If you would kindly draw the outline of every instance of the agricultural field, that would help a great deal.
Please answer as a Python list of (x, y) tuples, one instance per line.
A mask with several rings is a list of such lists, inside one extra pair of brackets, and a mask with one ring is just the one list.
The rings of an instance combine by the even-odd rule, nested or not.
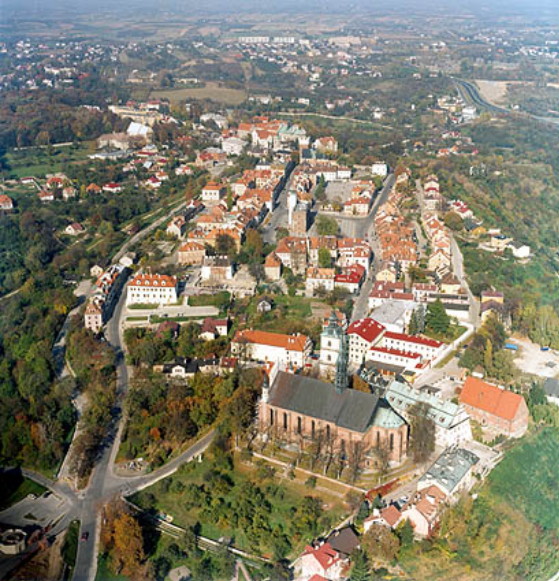
[(244, 102), (246, 98), (246, 94), (243, 90), (230, 88), (223, 86), (219, 83), (215, 82), (206, 82), (204, 87), (196, 88), (189, 88), (162, 90), (153, 90), (149, 96), (153, 99), (168, 99), (173, 106), (190, 99), (196, 99), (200, 100), (209, 99), (215, 102), (233, 106), (238, 105)]

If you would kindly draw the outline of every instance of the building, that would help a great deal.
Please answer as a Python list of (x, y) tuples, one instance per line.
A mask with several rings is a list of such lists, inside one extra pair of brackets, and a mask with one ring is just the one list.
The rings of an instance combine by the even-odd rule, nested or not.
[(513, 392), (485, 382), (478, 378), (469, 375), (465, 382), (460, 395), (460, 401), (472, 418), (493, 435), (503, 434), (509, 437), (520, 437), (527, 431), (529, 414), (526, 402), (522, 396)]
[(349, 343), (349, 361), (354, 364), (361, 365), (367, 358), (369, 350), (380, 341), (384, 333), (385, 329), (382, 325), (378, 323), (373, 319), (366, 318), (355, 321), (348, 327), (347, 332)]
[(350, 563), (348, 558), (343, 559), (332, 547), (329, 543), (323, 543), (317, 547), (307, 546), (302, 554), (297, 560), (295, 564), (295, 578), (299, 581), (317, 581), (322, 579), (332, 581), (339, 581), (344, 577), (344, 573), (349, 569)]
[(417, 489), (419, 492), (432, 486), (435, 486), (447, 496), (448, 500), (456, 500), (461, 493), (470, 489), (473, 484), (473, 472), (480, 459), (477, 455), (467, 449), (454, 447), (446, 449), (420, 479), (417, 485)]
[(182, 216), (175, 216), (169, 223), (166, 229), (167, 234), (174, 236), (178, 238), (182, 238), (184, 234), (186, 227), (186, 219)]
[(201, 274), (202, 281), (222, 282), (228, 281), (233, 279), (234, 270), (232, 261), (226, 256), (210, 256), (203, 259)]
[(204, 245), (197, 242), (187, 242), (178, 249), (178, 262), (182, 265), (201, 265), (206, 257), (206, 249)]
[(313, 441), (320, 437), (335, 444), (335, 448), (350, 461), (353, 454), (360, 450), (364, 456), (364, 465), (372, 466), (376, 461), (376, 450), (383, 449), (387, 451), (390, 461), (401, 462), (407, 454), (408, 426), (403, 418), (394, 411), (378, 394), (367, 393), (304, 376), (277, 371), (270, 386), (265, 382), (259, 407), (259, 432), (264, 437), (270, 437), (294, 444)]
[(229, 319), (221, 319), (219, 320), (207, 317), (209, 318), (204, 319), (203, 324), (202, 324), (199, 337), (206, 341), (210, 341), (222, 336), (227, 336), (229, 328)]
[(103, 325), (103, 301), (95, 300), (90, 300), (86, 306), (84, 316), (84, 324), (85, 328), (91, 330), (94, 334), (98, 334), (101, 330)]
[(264, 270), (266, 278), (271, 281), (276, 281), (280, 280), (281, 276), (281, 271), (282, 263), (274, 251), (266, 257), (264, 264)]
[(305, 288), (306, 290), (307, 296), (313, 296), (317, 290), (321, 289), (324, 291), (329, 292), (334, 289), (335, 281), (335, 269), (331, 268), (308, 267), (306, 274)]
[(75, 222), (70, 224), (65, 228), (64, 233), (71, 236), (76, 236), (81, 234), (85, 232), (85, 228), (79, 223)]
[(8, 196), (4, 194), (0, 194), (0, 211), (8, 212), (12, 210), (13, 210), (14, 205), (13, 204), (13, 200)]
[(372, 163), (371, 170), (371, 174), (374, 176), (386, 177), (388, 174), (388, 166), (385, 162), (379, 161)]
[(544, 383), (543, 389), (544, 389), (548, 403), (551, 403), (559, 406), (559, 380), (552, 378), (547, 378)]
[(201, 192), (201, 196), (200, 198), (206, 206), (210, 206), (217, 205), (221, 199), (225, 197), (226, 190), (222, 185), (215, 182), (210, 182), (204, 186)]
[(388, 387), (385, 393), (385, 398), (393, 408), (409, 421), (411, 408), (419, 404), (426, 405), (427, 417), (431, 419), (435, 426), (435, 438), (436, 444), (444, 448), (456, 446), (465, 441), (470, 441), (472, 437), (470, 422), (470, 418), (463, 406), (443, 399), (423, 389), (418, 390), (403, 382), (394, 379)]
[(405, 506), (402, 512), (402, 520), (408, 520), (412, 526), (416, 537), (420, 539), (430, 537), (440, 519), (440, 515), (446, 499), (446, 494), (436, 486), (431, 486), (422, 490), (414, 498), (412, 502)]
[(336, 313), (333, 310), (330, 316), (323, 328), (320, 339), (320, 347), (319, 366), (320, 374), (325, 377), (332, 378), (335, 376), (339, 357), (343, 347), (343, 341), (346, 339), (343, 327)]
[(177, 291), (178, 282), (177, 277), (157, 274), (138, 274), (127, 284), (128, 290), (126, 301), (126, 305), (137, 304), (155, 304), (157, 305), (177, 303), (178, 298)]
[(93, 294), (89, 300), (84, 313), (84, 326), (95, 333), (99, 333), (104, 323), (110, 318), (123, 286), (130, 271), (124, 266), (120, 264), (113, 264), (104, 272), (97, 264), (89, 270), (92, 276), (98, 276), (95, 285), (95, 289)]
[(291, 335), (247, 329), (236, 333), (231, 346), (232, 354), (245, 359), (276, 363), (282, 367), (289, 366), (296, 368), (303, 368), (312, 351), (312, 343), (309, 337), (300, 334)]

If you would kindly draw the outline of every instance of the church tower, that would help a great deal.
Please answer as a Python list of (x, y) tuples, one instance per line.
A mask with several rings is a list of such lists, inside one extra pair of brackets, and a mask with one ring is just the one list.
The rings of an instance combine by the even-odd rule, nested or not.
[(345, 345), (345, 334), (334, 311), (332, 311), (327, 324), (324, 328), (320, 340), (320, 348), (319, 369), (322, 376), (334, 379), (337, 374), (337, 368), (341, 353)]

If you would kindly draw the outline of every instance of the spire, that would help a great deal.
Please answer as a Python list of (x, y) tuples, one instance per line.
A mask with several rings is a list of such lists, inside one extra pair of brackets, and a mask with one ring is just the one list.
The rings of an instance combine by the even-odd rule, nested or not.
[(337, 393), (342, 393), (348, 386), (348, 382), (347, 365), (348, 361), (347, 338), (345, 334), (341, 334), (340, 339), (340, 348), (336, 366), (336, 370), (335, 385)]
[(261, 398), (263, 403), (268, 403), (269, 400), (270, 390), (269, 378), (267, 373), (264, 373), (264, 376), (262, 384), (262, 394)]

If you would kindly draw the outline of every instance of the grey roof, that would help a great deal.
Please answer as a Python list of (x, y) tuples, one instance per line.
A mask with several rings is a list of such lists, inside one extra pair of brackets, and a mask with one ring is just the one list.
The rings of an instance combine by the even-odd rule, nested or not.
[(347, 527), (341, 530), (335, 531), (328, 537), (327, 541), (332, 547), (336, 551), (345, 555), (350, 555), (357, 547), (358, 549), (360, 543), (359, 538), (351, 527)]
[(547, 378), (544, 383), (544, 390), (547, 396), (555, 397), (559, 397), (559, 380), (552, 378)]
[(406, 312), (414, 309), (417, 305), (414, 301), (390, 301), (382, 304), (373, 311), (373, 316), (376, 321), (382, 324), (394, 324), (405, 317)]
[(363, 433), (372, 425), (379, 401), (378, 395), (346, 388), (341, 394), (337, 392), (335, 386), (309, 377), (279, 372), (271, 389), (269, 404), (277, 407), (333, 423), (340, 427)]
[(446, 490), (451, 494), (458, 486), (473, 466), (479, 462), (479, 457), (468, 450), (462, 448), (454, 449), (449, 448), (443, 452), (435, 462), (422, 477), (419, 482), (420, 488), (434, 484)]

